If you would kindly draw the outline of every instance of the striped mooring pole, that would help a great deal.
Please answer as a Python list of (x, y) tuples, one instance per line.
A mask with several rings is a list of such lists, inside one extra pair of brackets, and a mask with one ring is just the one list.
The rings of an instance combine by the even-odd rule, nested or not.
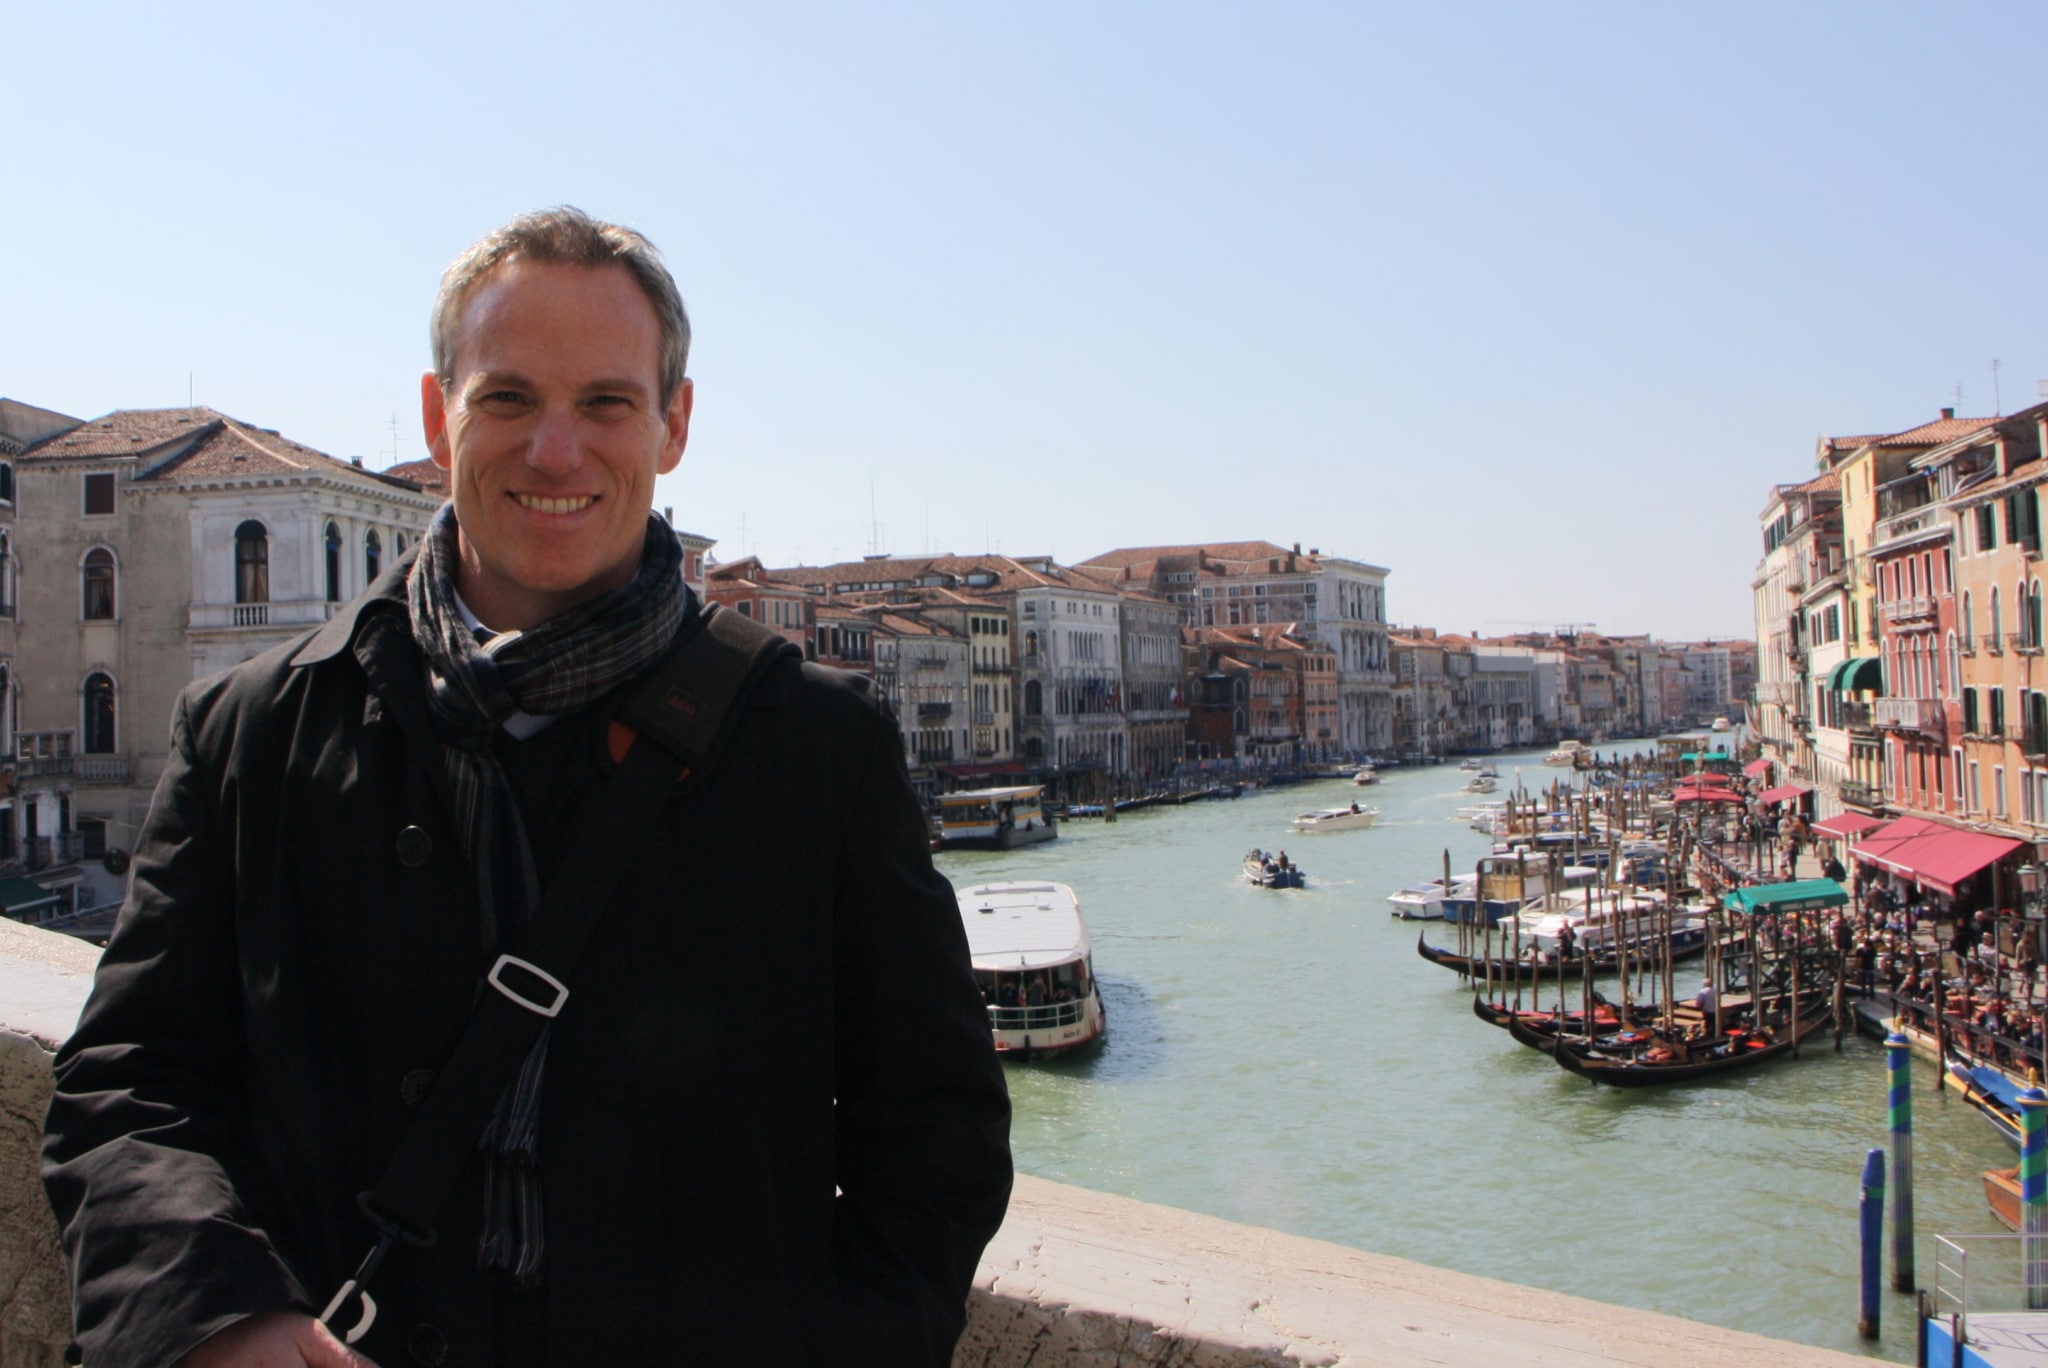
[(1882, 1278), (1883, 1243), (1884, 1152), (1881, 1147), (1868, 1150), (1862, 1173), (1859, 1209), (1861, 1269), (1858, 1331), (1863, 1338), (1873, 1340), (1880, 1338), (1880, 1301)]
[(2022, 1204), (2023, 1270), (2026, 1309), (2034, 1310), (2048, 1309), (2048, 1094), (2036, 1087), (2023, 1090), (2019, 1095), (2022, 1131), (2020, 1178)]
[(1910, 1100), (1910, 1046), (1905, 1034), (1895, 1031), (1886, 1038), (1888, 1075), (1888, 1124), (1891, 1152), (1892, 1189), (1891, 1200), (1893, 1291), (1910, 1292), (1915, 1288), (1914, 1251), (1912, 1143), (1912, 1112)]

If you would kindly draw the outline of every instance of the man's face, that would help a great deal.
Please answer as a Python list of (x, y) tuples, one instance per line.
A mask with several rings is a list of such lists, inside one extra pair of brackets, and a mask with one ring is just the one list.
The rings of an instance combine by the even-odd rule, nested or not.
[(430, 373), (422, 379), (423, 421), (433, 461), (449, 473), (461, 541), (457, 589), (482, 622), (497, 630), (525, 629), (630, 580), (638, 568), (657, 476), (676, 467), (687, 439), (693, 389), (686, 379), (665, 406), (659, 396), (659, 329), (653, 308), (624, 267), (530, 262), (516, 258), (497, 267), (472, 288), (458, 317), (453, 377), (445, 387)]

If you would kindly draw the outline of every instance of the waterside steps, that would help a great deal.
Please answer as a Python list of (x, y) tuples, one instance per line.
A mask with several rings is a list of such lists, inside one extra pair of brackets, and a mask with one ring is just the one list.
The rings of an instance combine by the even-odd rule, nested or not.
[[(1021, 1176), (1005, 1223), (980, 1262), (955, 1368), (1022, 1368), (1028, 1364), (1119, 1364), (1126, 1368), (1302, 1368), (1727, 1368), (1869, 1368), (1871, 1359), (1480, 1277)], [(36, 1157), (52, 1052), (72, 1028), (85, 999), (97, 950), (83, 942), (0, 918), (0, 1368), (56, 1368), (68, 1337), (67, 1295), (52, 1220), (41, 1196)]]

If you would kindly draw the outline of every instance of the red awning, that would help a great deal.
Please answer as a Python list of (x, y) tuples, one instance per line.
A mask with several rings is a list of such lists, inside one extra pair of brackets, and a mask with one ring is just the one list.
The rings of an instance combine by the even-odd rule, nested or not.
[(1813, 824), (1813, 829), (1819, 834), (1838, 839), (1850, 837), (1873, 830), (1884, 825), (1881, 820), (1861, 813), (1846, 812)]
[(2021, 841), (1953, 828), (1916, 818), (1901, 818), (1867, 834), (1852, 852), (1858, 860), (1884, 868), (1952, 897), (1963, 880), (2024, 847)]
[(1768, 774), (1773, 762), (1765, 757), (1752, 761), (1743, 766), (1743, 774), (1752, 778), (1761, 778)]
[(1792, 783), (1766, 790), (1758, 795), (1759, 801), (1767, 804), (1780, 802), (1812, 792), (1811, 786), (1796, 783)]

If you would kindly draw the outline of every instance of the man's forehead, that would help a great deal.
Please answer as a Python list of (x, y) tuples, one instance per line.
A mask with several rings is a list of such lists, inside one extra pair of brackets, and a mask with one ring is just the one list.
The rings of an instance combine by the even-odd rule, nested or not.
[(542, 360), (602, 362), (615, 368), (622, 360), (658, 369), (659, 325), (653, 306), (624, 266), (532, 261), (513, 256), (479, 277), (462, 301), (455, 338), (458, 366), (471, 365), (480, 369), (530, 365)]

